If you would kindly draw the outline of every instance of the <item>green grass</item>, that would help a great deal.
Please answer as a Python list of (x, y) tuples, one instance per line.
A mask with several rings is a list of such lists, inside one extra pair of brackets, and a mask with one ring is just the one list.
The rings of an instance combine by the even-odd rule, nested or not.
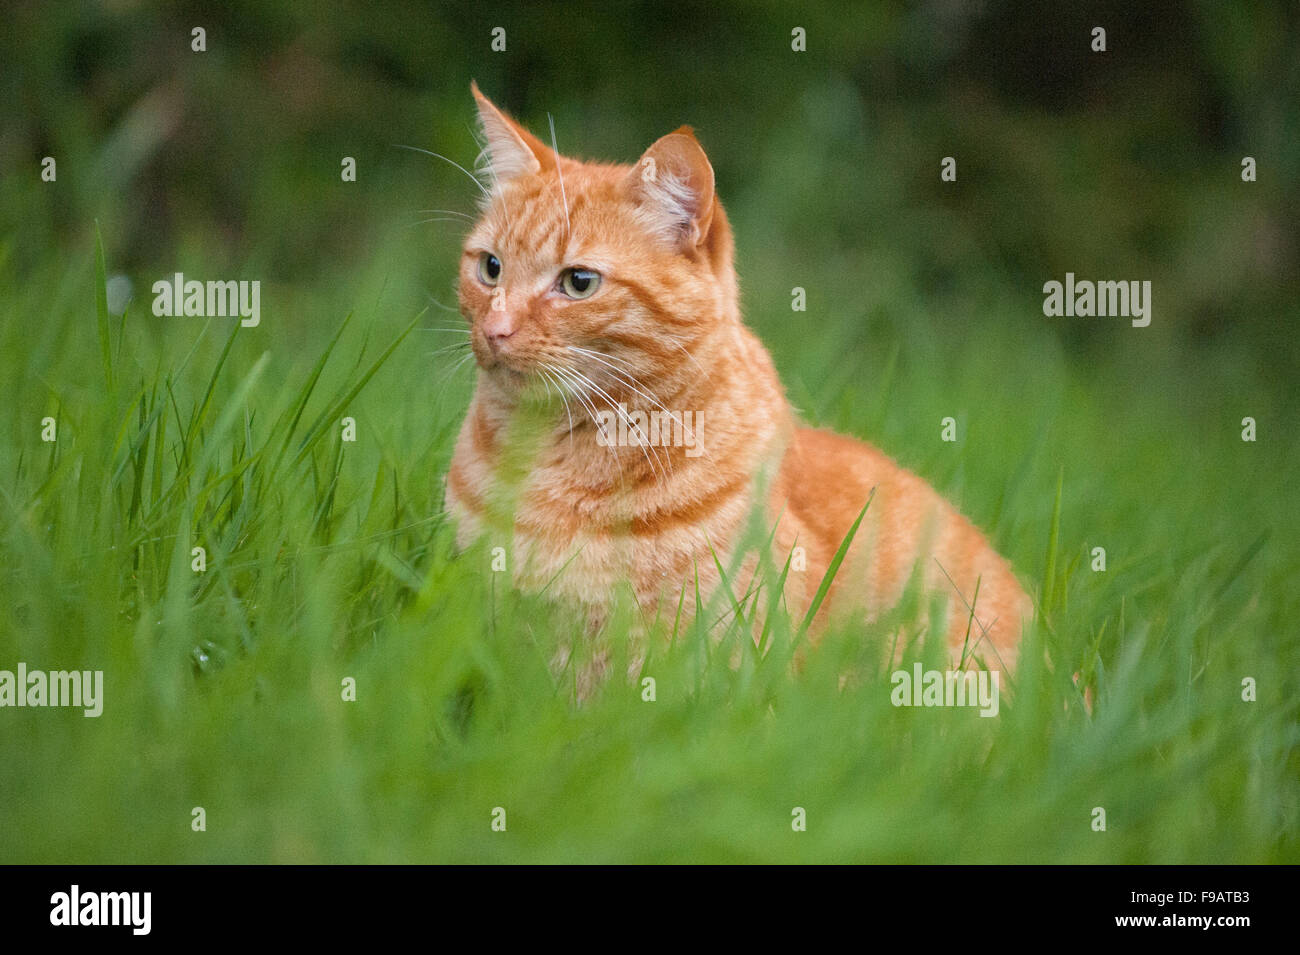
[[(576, 625), (538, 600), (512, 592), (480, 549), (455, 557), (440, 490), (473, 375), (433, 352), (451, 339), (429, 329), (459, 322), (423, 295), (453, 273), (445, 246), (430, 263), (397, 241), (327, 288), (263, 289), (263, 325), (153, 317), (146, 275), (125, 318), (107, 313), (104, 256), (89, 225), (80, 255), (19, 271), (1, 245), (0, 668), (103, 668), (106, 710), (98, 720), (71, 710), (0, 709), (0, 860), (7, 862), (462, 861), (787, 861), (1298, 862), (1297, 572), (1295, 404), (1230, 354), (1186, 354), (1154, 328), (1096, 327), (1092, 357), (1062, 350), (1037, 306), (991, 281), (933, 299), (882, 254), (849, 270), (836, 258), (787, 261), (780, 249), (751, 243), (738, 215), (746, 306), (806, 419), (874, 440), (959, 503), (1014, 562), (1045, 611), (996, 720), (957, 710), (893, 708), (879, 657), (892, 632), (838, 624), (796, 675), (787, 664), (800, 625), (759, 601), (771, 650), (760, 658), (736, 628), (713, 636), (690, 624), (653, 647), (645, 672), (656, 679), (657, 700), (618, 678), (580, 707), (547, 669), (554, 648)], [(808, 314), (789, 313), (789, 285), (812, 289)], [(1097, 690), (1090, 718), (1071, 677), (1079, 671)], [(957, 444), (938, 440), (945, 415), (959, 421)], [(1240, 440), (1243, 415), (1258, 419), (1259, 441)], [(41, 442), (41, 418), (57, 418), (57, 442)], [(341, 442), (342, 417), (356, 418), (358, 441)], [(1258, 702), (1241, 701), (1242, 678), (1258, 681)], [(207, 572), (191, 571), (193, 546), (206, 548)], [(1094, 546), (1106, 547), (1107, 571), (1089, 569)], [(791, 831), (792, 808), (807, 810), (807, 832)], [(507, 809), (507, 831), (491, 831), (493, 807)], [(206, 809), (207, 831), (190, 830), (194, 806)], [(343, 678), (356, 679), (357, 701), (341, 700)], [(1096, 806), (1106, 808), (1107, 831), (1090, 828)]]

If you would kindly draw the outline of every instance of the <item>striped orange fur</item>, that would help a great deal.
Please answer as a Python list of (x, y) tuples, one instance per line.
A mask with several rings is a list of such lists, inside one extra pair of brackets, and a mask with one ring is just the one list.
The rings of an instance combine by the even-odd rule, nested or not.
[[(480, 373), (447, 477), (446, 502), (462, 546), (483, 535), (508, 547), (516, 585), (549, 593), (601, 622), (619, 588), (629, 584), (643, 610), (675, 612), (685, 582), (685, 609), (691, 614), (696, 575), (703, 595), (720, 585), (713, 553), (727, 566), (752, 508), (765, 504), (778, 568), (795, 547), (802, 547), (807, 569), (788, 575), (786, 599), (794, 613), (804, 613), (843, 538), (874, 490), (874, 498), (821, 613), (856, 605), (871, 617), (894, 605), (915, 573), (931, 591), (949, 596), (949, 640), (956, 649), (966, 637), (970, 602), (979, 586), (974, 625), (975, 655), (992, 668), (1011, 667), (1030, 602), (1011, 570), (979, 531), (925, 482), (864, 442), (798, 424), (765, 348), (741, 320), (731, 232), (706, 155), (688, 126), (661, 138), (633, 166), (585, 162), (561, 156), (488, 101), (474, 86), (487, 160), (485, 208), (464, 242), (458, 294)], [(681, 428), (693, 414), (695, 448), (687, 440), (611, 445), (612, 424), (627, 424), (613, 409), (626, 409), (631, 436), (649, 428), (637, 414), (657, 412), (665, 429)]]

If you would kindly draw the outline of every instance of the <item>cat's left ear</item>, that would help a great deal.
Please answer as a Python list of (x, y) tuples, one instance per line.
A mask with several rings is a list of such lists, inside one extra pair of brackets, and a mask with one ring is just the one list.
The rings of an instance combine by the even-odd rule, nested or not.
[(714, 171), (703, 149), (689, 126), (684, 126), (658, 140), (645, 152), (627, 176), (625, 186), (638, 202), (652, 230), (684, 249), (698, 247), (708, 236), (714, 209)]
[(472, 80), (471, 90), (476, 102), (481, 129), (486, 140), (485, 155), (495, 182), (501, 184), (523, 175), (534, 174), (555, 166), (555, 154), (536, 137), (501, 110), (486, 97)]

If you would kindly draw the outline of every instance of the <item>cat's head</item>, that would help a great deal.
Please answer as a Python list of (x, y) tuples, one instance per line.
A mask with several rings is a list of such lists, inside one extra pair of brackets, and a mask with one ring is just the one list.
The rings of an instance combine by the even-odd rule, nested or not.
[(482, 212), (465, 240), (459, 275), (459, 308), (471, 325), (471, 344), (480, 368), (507, 394), (559, 383), (591, 394), (596, 387), (611, 395), (626, 394), (631, 382), (652, 382), (680, 372), (694, 343), (724, 322), (735, 321), (736, 293), (730, 229), (715, 193), (713, 167), (688, 126), (658, 139), (634, 165), (591, 163), (563, 157), (496, 107), (472, 85), (485, 143), (479, 169), (486, 194)]

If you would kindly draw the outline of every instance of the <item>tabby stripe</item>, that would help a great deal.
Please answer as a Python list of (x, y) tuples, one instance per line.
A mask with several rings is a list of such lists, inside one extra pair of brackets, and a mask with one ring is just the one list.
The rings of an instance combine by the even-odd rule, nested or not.
[[(627, 331), (608, 331), (603, 328), (592, 337), (598, 337), (611, 343), (624, 346), (630, 350), (641, 352), (643, 356), (652, 359), (654, 363), (651, 373), (658, 375), (671, 366), (670, 361), (675, 353), (680, 358), (680, 352), (665, 347), (661, 336), (640, 334)], [(612, 319), (612, 323), (620, 321), (621, 317)]]
[(637, 536), (651, 536), (688, 524), (698, 525), (702, 523), (728, 501), (745, 492), (750, 482), (747, 474), (740, 472), (732, 477), (730, 481), (716, 487), (704, 497), (686, 503), (673, 512), (638, 516), (632, 521), (632, 533)]
[(655, 296), (644, 286), (634, 280), (624, 277), (620, 277), (619, 282), (630, 291), (639, 302), (658, 319), (666, 324), (678, 326), (696, 325), (697, 317), (693, 315), (678, 316), (668, 309), (661, 306)]
[(470, 485), (464, 474), (464, 465), (462, 459), (456, 458), (453, 462), (448, 474), (448, 484), (460, 504), (465, 507), (476, 515), (481, 515), (483, 511), (483, 502), (481, 497)]
[(485, 457), (494, 457), (497, 450), (496, 430), (488, 421), (481, 408), (476, 410), (470, 435), (473, 449)]

